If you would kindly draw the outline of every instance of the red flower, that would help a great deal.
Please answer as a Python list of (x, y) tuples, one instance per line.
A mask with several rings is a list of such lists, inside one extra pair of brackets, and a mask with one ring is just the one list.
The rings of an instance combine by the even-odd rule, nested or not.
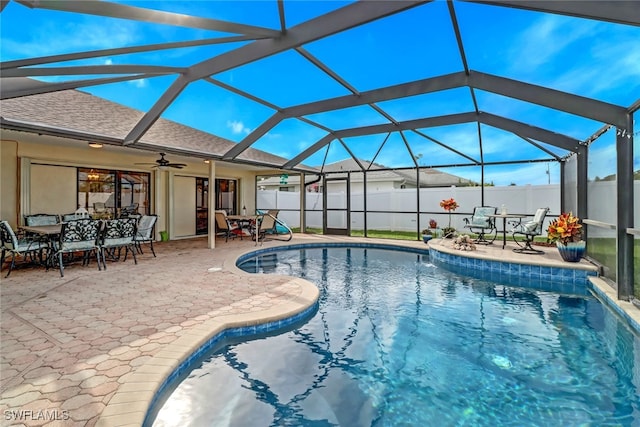
[(459, 207), (458, 203), (452, 198), (450, 199), (445, 199), (440, 202), (440, 206), (444, 209), (449, 212), (454, 211)]

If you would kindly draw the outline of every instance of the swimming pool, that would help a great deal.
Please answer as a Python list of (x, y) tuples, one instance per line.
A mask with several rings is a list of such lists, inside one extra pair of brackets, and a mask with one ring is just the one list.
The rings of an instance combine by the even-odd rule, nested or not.
[(273, 251), (245, 261), (241, 267), (248, 271), (295, 275), (317, 284), (321, 291), (319, 311), (309, 321), (279, 335), (229, 343), (198, 365), (173, 391), (159, 411), (155, 421), (155, 426), (268, 425), (333, 425), (352, 426), (431, 425), (516, 426), (531, 425), (640, 424), (640, 340), (627, 326), (593, 297), (511, 287), (456, 274), (430, 264), (429, 255), (370, 248), (341, 247)]

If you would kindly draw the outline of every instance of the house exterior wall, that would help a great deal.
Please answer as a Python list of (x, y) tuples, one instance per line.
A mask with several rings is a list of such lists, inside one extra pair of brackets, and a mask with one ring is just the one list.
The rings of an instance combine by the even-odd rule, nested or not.
[[(77, 198), (76, 167), (151, 172), (150, 189), (150, 212), (158, 215), (156, 230), (158, 240), (160, 231), (169, 231), (170, 238), (195, 237), (195, 226), (190, 234), (185, 225), (192, 219), (186, 218), (191, 214), (179, 203), (170, 203), (170, 196), (176, 194), (171, 192), (176, 176), (191, 178), (195, 182), (195, 177), (209, 177), (209, 166), (199, 159), (179, 160), (188, 165), (176, 174), (172, 168), (168, 172), (158, 171), (140, 163), (150, 162), (150, 158), (158, 157), (147, 151), (108, 147), (100, 149), (90, 148), (86, 141), (71, 141), (53, 137), (7, 131), (3, 130), (0, 139), (0, 218), (9, 222), (15, 228), (22, 223), (23, 215), (37, 213), (52, 213), (63, 214), (75, 211)], [(248, 212), (255, 212), (255, 172), (218, 163), (215, 169), (216, 178), (234, 179), (238, 181), (238, 206), (246, 206)], [(177, 234), (173, 229), (174, 224), (179, 228)], [(195, 183), (192, 191), (195, 196)], [(214, 225), (210, 220), (210, 229)]]
[(13, 140), (6, 140), (2, 138), (0, 141), (0, 219), (9, 221), (12, 227), (17, 226), (18, 187), (19, 171), (18, 164), (18, 160), (16, 154), (18, 142)]

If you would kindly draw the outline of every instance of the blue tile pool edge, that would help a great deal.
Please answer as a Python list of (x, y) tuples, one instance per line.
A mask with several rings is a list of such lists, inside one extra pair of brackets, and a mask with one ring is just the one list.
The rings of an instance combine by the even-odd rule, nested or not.
[(243, 337), (247, 338), (265, 333), (272, 333), (281, 329), (283, 330), (296, 323), (306, 320), (314, 315), (320, 305), (317, 299), (313, 304), (292, 316), (274, 321), (246, 326), (228, 328), (212, 336), (195, 351), (185, 358), (171, 374), (165, 378), (156, 391), (147, 409), (145, 417), (142, 426), (150, 426), (154, 421), (151, 417), (155, 418), (156, 405), (167, 389), (173, 385), (173, 382), (186, 372), (192, 369), (194, 364), (206, 353), (210, 351), (224, 340), (228, 338), (234, 338)]
[(597, 277), (597, 271), (554, 266), (519, 263), (471, 257), (453, 254), (430, 247), (430, 258), (433, 263), (450, 271), (476, 278), (513, 286), (569, 294), (588, 295), (588, 277)]
[(382, 249), (394, 250), (396, 251), (414, 253), (425, 255), (429, 255), (429, 249), (427, 248), (422, 249), (392, 244), (380, 243), (343, 242), (321, 242), (317, 243), (305, 243), (288, 245), (265, 248), (261, 248), (241, 255), (236, 261), (236, 266), (249, 259), (258, 255), (275, 252), (302, 249), (333, 248), (359, 248)]
[[(640, 323), (635, 319), (621, 306), (619, 302), (612, 298), (599, 286), (595, 284), (593, 280), (589, 280), (589, 288), (597, 299), (604, 305), (619, 316), (620, 318), (624, 320), (629, 327), (636, 334), (640, 336)], [(638, 309), (630, 303), (628, 303), (634, 307), (631, 309)], [(602, 286), (607, 286), (606, 284)]]

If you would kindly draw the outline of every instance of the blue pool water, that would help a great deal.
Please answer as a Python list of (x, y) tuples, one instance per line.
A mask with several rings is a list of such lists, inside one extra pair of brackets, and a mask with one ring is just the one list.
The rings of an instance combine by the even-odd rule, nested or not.
[(159, 409), (154, 426), (527, 426), (640, 425), (640, 338), (594, 297), (554, 293), (506, 286), (448, 272), (431, 264), (428, 255), (369, 248), (292, 249), (264, 254), (240, 264), (245, 271), (299, 276), (316, 284), (321, 290), (319, 310), (308, 322), (274, 336), (262, 336), (243, 342), (228, 342), (209, 355), (182, 380)]

